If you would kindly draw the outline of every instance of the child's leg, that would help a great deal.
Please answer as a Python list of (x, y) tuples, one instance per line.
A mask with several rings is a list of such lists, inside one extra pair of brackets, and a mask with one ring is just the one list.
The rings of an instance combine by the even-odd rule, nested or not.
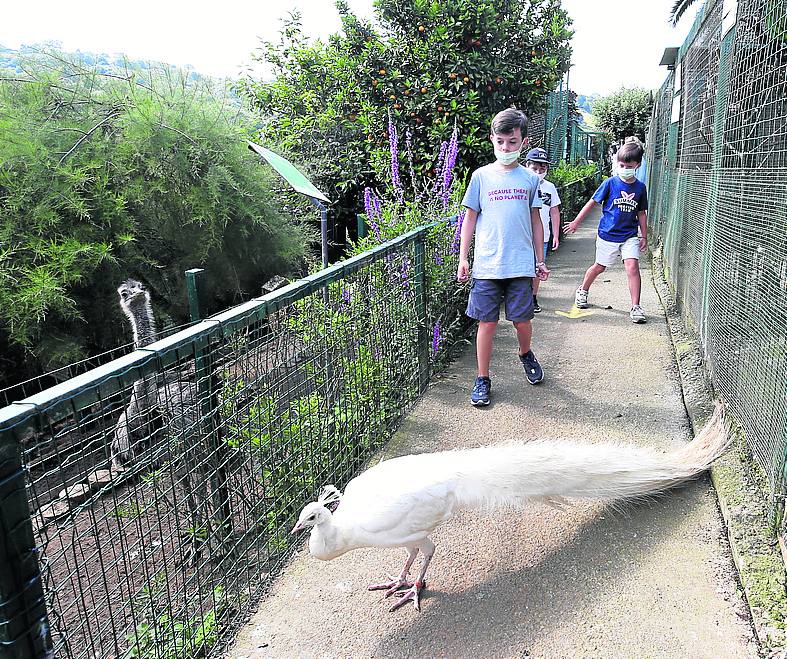
[(487, 322), (483, 321), (479, 321), (476, 344), (477, 354), (478, 377), (489, 377), (489, 372), (494, 338), (498, 323), (497, 321)]
[(515, 328), (519, 345), (519, 355), (524, 355), (530, 350), (532, 338), (532, 322), (528, 320), (529, 321), (514, 322), (513, 324)]
[(635, 258), (629, 258), (624, 260), (628, 281), (628, 285), (631, 298), (632, 306), (636, 306), (640, 304), (641, 286), (641, 278), (639, 268), (639, 260)]
[(583, 278), (582, 289), (588, 291), (596, 278), (606, 270), (606, 266), (600, 264), (596, 262), (588, 268)]

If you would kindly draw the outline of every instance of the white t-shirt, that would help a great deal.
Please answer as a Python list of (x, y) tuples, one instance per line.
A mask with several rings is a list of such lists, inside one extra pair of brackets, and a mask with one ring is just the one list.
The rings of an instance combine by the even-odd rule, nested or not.
[(544, 180), (540, 182), (539, 191), (539, 196), (542, 202), (542, 206), (540, 210), (541, 219), (544, 233), (544, 241), (548, 243), (550, 234), (550, 212), (551, 208), (560, 205), (561, 201), (556, 188), (550, 181)]
[(473, 173), (461, 205), (479, 212), (475, 233), (474, 262), (471, 275), (476, 279), (500, 279), (535, 276), (535, 261), (530, 208), (538, 208), (542, 205), (537, 193), (539, 178), (521, 165), (511, 170), (503, 171), (493, 163), (480, 168)]

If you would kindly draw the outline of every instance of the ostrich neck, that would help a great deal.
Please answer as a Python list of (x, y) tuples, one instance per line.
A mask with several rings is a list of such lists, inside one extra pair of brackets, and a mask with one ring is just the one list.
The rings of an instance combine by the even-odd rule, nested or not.
[(126, 312), (131, 324), (134, 335), (134, 343), (137, 348), (143, 347), (152, 343), (156, 340), (156, 329), (155, 322), (149, 301), (145, 301), (141, 303), (130, 305)]

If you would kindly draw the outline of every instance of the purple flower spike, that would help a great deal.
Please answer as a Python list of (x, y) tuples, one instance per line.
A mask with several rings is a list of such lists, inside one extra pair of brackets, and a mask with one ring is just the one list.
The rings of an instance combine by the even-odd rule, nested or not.
[(388, 131), (391, 159), (391, 176), (393, 187), (397, 190), (401, 190), (401, 184), (399, 172), (398, 153), (398, 136), (396, 128), (393, 122), (391, 115), (389, 111)]
[(443, 175), (443, 193), (444, 205), (448, 205), (448, 198), (450, 191), (453, 178), (453, 171), (456, 163), (458, 152), (458, 129), (455, 127), (448, 145), (446, 153)]
[(366, 214), (368, 219), (371, 220), (373, 216), (374, 209), (372, 199), (373, 196), (370, 188), (366, 187), (364, 191), (364, 205)]
[(380, 201), (368, 186), (364, 191), (364, 205), (368, 223), (378, 243), (382, 241), (379, 224), (379, 221), (382, 216), (382, 211)]
[(409, 276), (410, 265), (410, 261), (408, 257), (404, 257), (402, 264), (400, 267), (400, 275), (402, 282), (402, 284), (405, 289), (409, 289), (410, 285)]
[(465, 209), (463, 208), (459, 213), (457, 222), (451, 246), (449, 252), (452, 254), (457, 254), (459, 250), (461, 238), (461, 231), (463, 222), (465, 215)]
[(441, 334), (441, 329), (439, 321), (435, 325), (433, 331), (432, 345), (432, 349), (433, 353), (437, 353), (439, 349), (441, 344), (444, 340), (444, 338)]

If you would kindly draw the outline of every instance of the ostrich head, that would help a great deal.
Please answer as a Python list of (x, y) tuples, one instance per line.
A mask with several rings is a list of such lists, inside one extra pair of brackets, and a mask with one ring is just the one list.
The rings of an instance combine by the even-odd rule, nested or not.
[(156, 333), (150, 298), (150, 294), (142, 283), (133, 279), (127, 279), (118, 287), (119, 301), (121, 308), (130, 321), (134, 335), (134, 342), (137, 348), (154, 342)]

